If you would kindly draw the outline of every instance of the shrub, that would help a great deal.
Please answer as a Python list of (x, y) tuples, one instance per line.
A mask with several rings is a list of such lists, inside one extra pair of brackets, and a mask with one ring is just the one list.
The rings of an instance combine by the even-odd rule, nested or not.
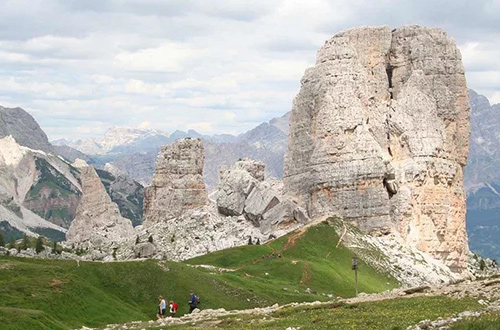
[(486, 266), (486, 261), (485, 263), (484, 259), (481, 259), (479, 264), (480, 268), (481, 271), (485, 270)]

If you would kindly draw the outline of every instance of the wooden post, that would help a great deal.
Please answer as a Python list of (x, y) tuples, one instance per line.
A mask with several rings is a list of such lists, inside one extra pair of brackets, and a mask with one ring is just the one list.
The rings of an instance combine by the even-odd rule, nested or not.
[(355, 283), (356, 293), (356, 297), (358, 297), (358, 269), (356, 266), (355, 273)]
[(356, 298), (358, 295), (358, 261), (357, 257), (353, 256), (352, 259), (352, 270), (356, 271), (355, 272), (355, 288)]

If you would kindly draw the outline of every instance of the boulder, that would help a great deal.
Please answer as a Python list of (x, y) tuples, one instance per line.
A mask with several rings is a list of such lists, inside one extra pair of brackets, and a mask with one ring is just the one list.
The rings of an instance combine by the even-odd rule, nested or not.
[(260, 226), (264, 214), (279, 204), (282, 197), (280, 192), (276, 189), (275, 190), (275, 185), (279, 183), (273, 181), (267, 180), (269, 181), (258, 182), (252, 190), (244, 202), (245, 205), (244, 210), (244, 214), (247, 219), (253, 222), (256, 226)]
[(248, 159), (238, 160), (230, 169), (225, 169), (221, 170), (217, 196), (217, 206), (220, 213), (227, 216), (235, 216), (242, 215), (245, 207), (245, 201), (252, 191), (258, 182), (262, 182), (264, 179), (264, 174), (265, 166), (263, 163)]
[(135, 245), (134, 250), (134, 254), (135, 258), (148, 258), (152, 257), (157, 253), (157, 249), (155, 245), (154, 244), (149, 242), (144, 242), (146, 243), (140, 243)]

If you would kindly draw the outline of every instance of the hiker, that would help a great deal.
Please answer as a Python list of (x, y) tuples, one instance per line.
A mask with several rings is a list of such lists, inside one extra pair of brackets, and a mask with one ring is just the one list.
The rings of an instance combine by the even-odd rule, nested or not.
[(189, 313), (193, 313), (191, 312), (198, 307), (199, 301), (199, 297), (195, 294), (193, 290), (190, 290), (190, 298), (189, 302), (190, 308)]
[(158, 298), (159, 302), (159, 308), (158, 306), (159, 312), (157, 315), (157, 317), (158, 319), (163, 318), (165, 317), (166, 309), (167, 304), (164, 298), (160, 295)]
[(175, 317), (176, 312), (178, 308), (178, 304), (175, 301), (171, 300), (170, 307), (170, 315), (171, 317)]

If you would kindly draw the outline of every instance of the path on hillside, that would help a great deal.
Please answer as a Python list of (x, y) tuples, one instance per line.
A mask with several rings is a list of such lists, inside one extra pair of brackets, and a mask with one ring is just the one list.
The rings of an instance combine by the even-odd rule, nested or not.
[(272, 258), (280, 255), (286, 250), (294, 246), (297, 240), (305, 234), (310, 227), (317, 225), (327, 220), (331, 216), (324, 216), (314, 220), (295, 230), (284, 245), (278, 250), (276, 250), (270, 246), (271, 241), (264, 244), (271, 248), (272, 252), (269, 254), (242, 264), (240, 266), (233, 268), (228, 268), (233, 271), (238, 271), (242, 269), (246, 266), (252, 264), (256, 264), (268, 258)]
[[(302, 308), (308, 306), (326, 307), (331, 306), (332, 302), (350, 304), (369, 302), (402, 298), (412, 298), (422, 296), (446, 296), (457, 299), (468, 297), (476, 298), (486, 307), (478, 312), (468, 312), (462, 313), (466, 316), (477, 317), (483, 313), (490, 310), (496, 311), (500, 310), (500, 278), (494, 278), (477, 281), (465, 281), (460, 283), (440, 286), (428, 287), (422, 287), (406, 289), (397, 289), (377, 294), (371, 294), (367, 295), (363, 294), (356, 298), (342, 299), (326, 302), (298, 303), (293, 303), (280, 306), (278, 304), (268, 307), (241, 310), (227, 311), (223, 309), (212, 310), (208, 309), (176, 318), (166, 318), (161, 320), (145, 322), (140, 321), (123, 324), (115, 324), (100, 328), (96, 328), (93, 330), (117, 330), (127, 329), (131, 330), (148, 329), (186, 324), (192, 325), (196, 324), (200, 328), (208, 326), (215, 326), (221, 322), (220, 318), (223, 317), (241, 315), (267, 315), (284, 308)], [(450, 322), (456, 322), (457, 319), (448, 318)], [(90, 330), (91, 328), (82, 327), (80, 330)], [(436, 320), (437, 324), (443, 320)], [(417, 327), (413, 329), (421, 329)]]

